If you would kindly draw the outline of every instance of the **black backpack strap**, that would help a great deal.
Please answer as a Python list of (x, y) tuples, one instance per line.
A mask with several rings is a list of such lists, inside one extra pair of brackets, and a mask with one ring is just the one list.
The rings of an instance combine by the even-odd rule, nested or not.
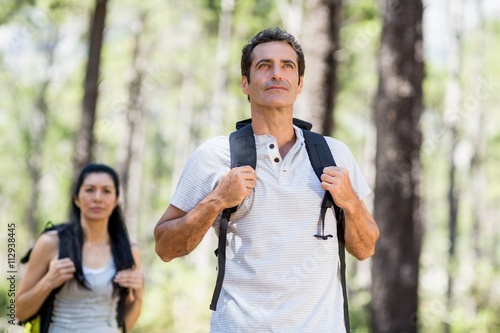
[[(244, 165), (249, 165), (256, 169), (256, 153), (255, 140), (251, 126), (251, 118), (237, 122), (236, 127), (238, 131), (231, 133), (229, 138), (231, 161), (231, 168)], [(322, 235), (316, 235), (320, 238), (327, 239), (333, 235), (324, 235), (324, 220), (327, 208), (333, 208), (337, 221), (337, 231), (340, 266), (340, 273), (344, 302), (344, 319), (347, 332), (350, 332), (350, 326), (345, 271), (345, 256), (344, 225), (345, 221), (343, 211), (334, 202), (329, 192), (325, 191), (325, 195), (321, 204)], [(324, 167), (329, 166), (336, 166), (335, 162), (330, 149), (325, 139), (322, 135), (310, 131), (312, 125), (305, 121), (294, 118), (292, 122), (303, 130), (307, 151), (312, 166), (318, 178), (322, 175)], [(210, 309), (215, 311), (221, 290), (225, 272), (227, 232), (230, 217), (237, 207), (223, 210), (220, 224), (218, 246), (215, 252), (218, 258), (218, 274), (215, 288), (210, 307)]]
[[(318, 178), (321, 182), (321, 176), (325, 167), (330, 166), (336, 166), (336, 164), (326, 141), (322, 135), (308, 130), (303, 130), (303, 133), (308, 154), (312, 167)], [(327, 209), (333, 207), (338, 208), (335, 204), (329, 192), (325, 190), (325, 192), (321, 207), (322, 233), (314, 236), (325, 240), (334, 236), (330, 235), (324, 235), (324, 219)], [(334, 210), (337, 215), (337, 209), (334, 209)]]
[[(231, 162), (231, 168), (245, 165), (249, 165), (256, 169), (256, 154), (255, 139), (251, 125), (242, 121), (237, 124), (238, 130), (230, 134), (229, 139)], [(237, 207), (223, 209), (219, 228), (218, 245), (216, 252), (218, 262), (217, 277), (216, 284), (210, 306), (210, 309), (215, 311), (220, 294), (225, 273), (226, 253), (227, 234), (230, 217), (233, 212), (236, 211)]]
[[(338, 247), (340, 267), (340, 276), (343, 294), (344, 303), (344, 320), (347, 332), (350, 332), (350, 324), (348, 306), (346, 279), (345, 246), (344, 234), (345, 222), (344, 211), (335, 204), (329, 192), (325, 191), (321, 209), (322, 231), (321, 235), (314, 236), (325, 240), (333, 235), (324, 235), (325, 216), (327, 208), (333, 208), (337, 221), (337, 229)], [(320, 134), (307, 130), (303, 130), (307, 152), (314, 171), (319, 180), (323, 172), (324, 167), (331, 166), (337, 166), (330, 149), (324, 137)]]
[[(72, 236), (71, 231), (69, 225), (61, 225), (54, 228), (57, 230), (59, 238), (59, 254), (58, 258), (62, 259), (70, 256), (70, 251)], [(48, 332), (51, 321), (54, 303), (56, 295), (62, 288), (64, 284), (57, 288), (52, 291), (43, 306), (46, 308), (44, 310), (46, 315), (41, 317), (41, 332), (43, 333)]]
[[(49, 329), (53, 310), (53, 306), (55, 299), (56, 294), (59, 292), (62, 287), (61, 286), (51, 291), (49, 295), (45, 300), (40, 308), (36, 314), (27, 321), (30, 321), (40, 315), (40, 333), (47, 333)], [(44, 233), (48, 231), (55, 230), (58, 232), (59, 240), (59, 254), (58, 258), (64, 258), (69, 256), (69, 246), (71, 240), (71, 236), (69, 233), (69, 228), (65, 225), (53, 225), (50, 221), (42, 233)], [(28, 253), (22, 258), (22, 263), (28, 262), (31, 254), (31, 248)]]
[(236, 131), (230, 134), (229, 141), (230, 146), (231, 164), (231, 169), (239, 166), (248, 165), (255, 169), (256, 167), (256, 150), (255, 139), (251, 125), (252, 124), (247, 124)]

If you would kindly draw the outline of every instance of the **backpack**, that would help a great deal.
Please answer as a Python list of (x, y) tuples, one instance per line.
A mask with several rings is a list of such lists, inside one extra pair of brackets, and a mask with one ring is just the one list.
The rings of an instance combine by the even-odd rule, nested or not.
[[(42, 333), (48, 332), (51, 321), (51, 317), (53, 309), (53, 305), (56, 295), (62, 287), (62, 285), (51, 291), (51, 292), (35, 315), (24, 322), (19, 323), (25, 326), (25, 332)], [(54, 225), (49, 221), (42, 233), (42, 234), (46, 232), (56, 230), (60, 239), (59, 244), (59, 259), (64, 258), (69, 256), (69, 248), (68, 241), (70, 236), (69, 234), (69, 228), (64, 227), (64, 225)], [(20, 262), (24, 264), (28, 262), (31, 254), (32, 248), (21, 258)]]
[[(51, 292), (37, 312), (37, 313), (27, 320), (18, 324), (25, 326), (25, 333), (47, 333), (50, 326), (54, 303), (56, 295), (62, 288), (64, 284), (51, 291)], [(42, 234), (46, 232), (56, 230), (59, 237), (59, 253), (58, 258), (60, 259), (68, 257), (72, 259), (72, 240), (75, 236), (69, 224), (64, 224), (54, 225), (49, 221), (42, 233)], [(123, 333), (125, 333), (125, 328), (124, 324), (123, 311), (118, 310), (118, 323), (122, 325)], [(20, 261), (22, 264), (26, 264), (29, 260), (32, 249), (29, 249), (27, 253), (22, 257)], [(119, 305), (124, 303), (126, 295), (121, 291)]]
[[(229, 137), (231, 164), (231, 169), (238, 166), (249, 165), (256, 169), (256, 153), (255, 140), (251, 124), (251, 119), (246, 119), (236, 123), (236, 131), (231, 133)], [(337, 230), (338, 246), (340, 265), (340, 276), (343, 294), (344, 303), (344, 322), (346, 327), (346, 331), (350, 333), (350, 327), (345, 272), (345, 252), (344, 229), (345, 217), (343, 211), (334, 202), (329, 192), (325, 191), (320, 213), (322, 224), (322, 233), (314, 236), (324, 240), (334, 236), (330, 235), (324, 235), (324, 220), (327, 208), (331, 208), (334, 210), (337, 222)], [(312, 166), (319, 180), (326, 166), (336, 166), (336, 164), (329, 147), (324, 137), (320, 134), (310, 131), (312, 124), (302, 120), (294, 118), (292, 123), (302, 129), (305, 140), (306, 149)], [(237, 207), (231, 207), (223, 210), (221, 218), (218, 243), (218, 247), (215, 252), (218, 262), (218, 271), (216, 283), (210, 307), (211, 310), (216, 311), (217, 302), (220, 294), (225, 273), (226, 249), (226, 244), (228, 225), (231, 214), (236, 211)]]

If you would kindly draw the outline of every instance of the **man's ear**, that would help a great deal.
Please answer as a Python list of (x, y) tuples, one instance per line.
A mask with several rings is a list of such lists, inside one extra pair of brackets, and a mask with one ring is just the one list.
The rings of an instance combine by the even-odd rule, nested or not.
[(242, 90), (244, 94), (248, 95), (248, 82), (249, 84), (247, 77), (243, 75), (241, 80), (241, 84)]
[(299, 95), (302, 91), (304, 78), (304, 76), (300, 76), (299, 79), (298, 87), (299, 85), (298, 93)]

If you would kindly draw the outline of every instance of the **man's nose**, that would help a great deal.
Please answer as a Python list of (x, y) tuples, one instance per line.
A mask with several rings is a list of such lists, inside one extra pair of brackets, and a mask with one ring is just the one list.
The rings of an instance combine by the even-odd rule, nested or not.
[(272, 67), (272, 78), (275, 80), (281, 80), (282, 77), (281, 72), (281, 67), (277, 64)]

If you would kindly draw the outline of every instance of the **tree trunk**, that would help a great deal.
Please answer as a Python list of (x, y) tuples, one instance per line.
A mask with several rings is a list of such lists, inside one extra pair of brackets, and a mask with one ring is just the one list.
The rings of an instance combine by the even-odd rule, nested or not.
[(140, 209), (141, 205), (142, 165), (143, 150), (145, 141), (145, 131), (146, 109), (144, 105), (143, 91), (142, 89), (145, 72), (145, 63), (143, 46), (141, 42), (141, 37), (143, 36), (146, 14), (142, 13), (140, 18), (140, 22), (135, 26), (139, 27), (134, 35), (134, 48), (132, 58), (132, 79), (129, 85), (129, 97), (128, 106), (126, 111), (127, 123), (127, 136), (125, 140), (126, 146), (124, 147), (125, 155), (121, 163), (120, 177), (122, 178), (122, 184), (124, 199), (124, 206), (129, 234), (132, 240), (137, 241)]
[(82, 106), (82, 117), (81, 126), (76, 135), (75, 149), (73, 161), (75, 179), (83, 167), (93, 159), (93, 151), (95, 139), (94, 136), (94, 127), (96, 116), (96, 108), (98, 96), (99, 74), (99, 70), (101, 59), (101, 52), (105, 22), (107, 0), (96, 0), (95, 9), (91, 25), (89, 41), (89, 53), (84, 86), (84, 94)]
[[(457, 170), (455, 162), (456, 149), (459, 141), (458, 130), (458, 123), (460, 116), (460, 98), (462, 89), (460, 77), (461, 71), (461, 48), (462, 20), (462, 0), (450, 0), (449, 4), (450, 8), (451, 35), (448, 52), (448, 60), (449, 72), (446, 92), (445, 109), (445, 122), (448, 128), (450, 134), (449, 169), (448, 199), (449, 209), (449, 235), (448, 284), (446, 296), (446, 301), (448, 317), (450, 317), (452, 312), (455, 268), (457, 262), (456, 255), (457, 222), (458, 216), (460, 190), (457, 184), (456, 176)], [(450, 318), (444, 322), (444, 332), (447, 333), (451, 332)]]
[(307, 15), (305, 33), (303, 44), (304, 50), (308, 57), (306, 60), (306, 84), (304, 85), (305, 103), (303, 106), (307, 111), (309, 115), (307, 119), (313, 123), (313, 128), (325, 135), (332, 135), (334, 128), (334, 117), (335, 99), (338, 89), (336, 52), (339, 50), (339, 36), (343, 15), (343, 0), (314, 0), (307, 2)]
[(28, 230), (30, 238), (34, 238), (39, 234), (37, 219), (37, 213), (41, 190), (42, 168), (42, 146), (46, 136), (48, 119), (47, 120), (49, 110), (47, 98), (47, 92), (51, 79), (49, 74), (54, 62), (54, 52), (58, 42), (58, 31), (47, 44), (48, 47), (46, 53), (47, 57), (46, 72), (44, 80), (41, 85), (35, 104), (35, 113), (30, 120), (30, 127), (26, 130), (30, 131), (25, 134), (28, 147), (28, 152), (26, 160), (29, 174), (32, 185), (32, 190), (29, 200), (25, 220), (28, 226)]
[(212, 100), (210, 114), (210, 118), (207, 123), (210, 131), (210, 137), (217, 135), (221, 135), (224, 126), (224, 102), (226, 98), (227, 84), (227, 69), (229, 61), (229, 56), (230, 50), (229, 45), (231, 37), (231, 33), (232, 19), (234, 10), (235, 0), (221, 0), (221, 12), (220, 16), (216, 50), (216, 70), (214, 79)]
[[(485, 213), (486, 209), (485, 204), (485, 199), (487, 184), (486, 176), (484, 168), (484, 164), (486, 156), (486, 141), (483, 131), (485, 127), (484, 114), (481, 96), (478, 96), (478, 91), (474, 90), (474, 97), (464, 104), (469, 108), (467, 112), (473, 116), (472, 129), (472, 140), (474, 152), (471, 162), (470, 170), (472, 183), (472, 222), (473, 220), (472, 231), (473, 247), (476, 258), (481, 258), (482, 254), (481, 241), (483, 237), (481, 221), (486, 221)], [(483, 68), (485, 44), (484, 20), (482, 9), (482, 0), (476, 0), (476, 8), (478, 20), (478, 35), (476, 39), (474, 66), (472, 76), (476, 80), (472, 87), (481, 87), (483, 80)]]
[(285, 30), (295, 36), (295, 37), (300, 39), (300, 35), (302, 28), (304, 0), (276, 0), (276, 5), (279, 11)]
[(374, 115), (377, 131), (376, 165), (374, 211), (374, 216), (379, 225), (381, 234), (372, 263), (372, 283), (371, 324), (373, 333), (402, 332), (412, 333), (417, 331), (419, 261), (422, 239), (421, 202), (419, 189), (421, 168), (420, 151), (422, 137), (419, 124), (422, 111), (422, 82), (424, 72), (422, 42), (422, 26), (423, 6), (421, 1), (405, 1), (403, 4), (395, 0), (386, 2), (384, 21), (378, 65), (379, 77), (378, 89), (374, 105)]

